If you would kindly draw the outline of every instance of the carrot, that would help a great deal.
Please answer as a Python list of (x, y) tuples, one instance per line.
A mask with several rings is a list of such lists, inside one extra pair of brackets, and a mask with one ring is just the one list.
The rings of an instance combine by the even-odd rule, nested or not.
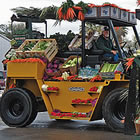
[(61, 77), (56, 77), (58, 78), (54, 78), (61, 81), (65, 79)]
[(129, 62), (125, 63), (125, 64), (127, 68), (126, 69), (127, 72), (128, 70), (133, 63), (134, 62), (134, 58), (127, 58), (127, 61)]
[(61, 6), (58, 10), (57, 15), (58, 13), (58, 18), (61, 20), (63, 16), (62, 12), (62, 8)]
[(70, 11), (71, 13), (71, 8), (68, 8), (66, 16), (66, 19), (69, 20), (71, 15)]
[(78, 19), (82, 21), (84, 20), (84, 15), (82, 11), (79, 11), (78, 15)]
[(76, 10), (82, 10), (82, 8), (78, 6), (74, 6), (71, 8), (74, 8)]
[(72, 8), (68, 8), (66, 16), (66, 19), (69, 20), (74, 18), (75, 15), (76, 17), (76, 15), (73, 9)]
[(88, 7), (92, 8), (97, 6), (94, 4), (90, 4), (89, 3)]
[(9, 88), (9, 89), (14, 88), (17, 86), (15, 84), (11, 84)]

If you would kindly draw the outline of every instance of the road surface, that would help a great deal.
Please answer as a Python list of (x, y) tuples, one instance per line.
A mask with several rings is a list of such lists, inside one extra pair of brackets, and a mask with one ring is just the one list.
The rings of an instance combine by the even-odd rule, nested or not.
[(83, 121), (63, 121), (50, 120), (47, 112), (43, 112), (45, 113), (39, 113), (36, 119), (32, 124), (25, 128), (11, 128), (7, 126), (3, 123), (1, 119), (0, 120), (0, 140), (140, 140), (140, 136), (130, 135), (124, 135), (123, 133), (119, 133), (111, 132), (108, 128), (103, 120), (93, 122)]

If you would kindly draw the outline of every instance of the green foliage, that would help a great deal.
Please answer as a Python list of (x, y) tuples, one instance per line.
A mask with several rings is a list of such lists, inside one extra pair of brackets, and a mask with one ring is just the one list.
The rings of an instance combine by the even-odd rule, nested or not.
[(62, 51), (67, 51), (68, 50), (68, 46), (73, 38), (75, 37), (75, 35), (70, 29), (65, 36), (65, 34), (55, 33), (55, 34), (50, 36), (50, 38), (52, 38), (56, 39), (58, 46), (59, 50)]
[(43, 8), (41, 13), (40, 16), (41, 19), (56, 19), (56, 15), (57, 13), (58, 7), (57, 7), (53, 5), (48, 7)]
[(89, 8), (87, 3), (85, 3), (81, 1), (77, 4), (75, 5), (78, 6), (82, 8), (83, 10), (84, 15), (86, 13), (87, 13)]
[(71, 0), (67, 0), (66, 2), (62, 2), (62, 6), (61, 4), (62, 9), (62, 13), (65, 14), (67, 13), (68, 8), (72, 8), (70, 7), (74, 6), (74, 2)]
[[(102, 28), (104, 26), (95, 24), (88, 22), (86, 22), (85, 27), (86, 34), (87, 33), (89, 33), (91, 31), (94, 33), (98, 32), (96, 33), (101, 34)], [(82, 31), (82, 26), (80, 26), (80, 35)]]
[(35, 43), (36, 42), (30, 42), (30, 43), (24, 46), (23, 51), (29, 51), (34, 47)]
[(39, 8), (29, 7), (31, 8), (19, 7), (16, 8), (10, 9), (18, 15), (26, 16), (31, 17), (38, 18), (39, 17), (41, 13), (41, 9)]
[(11, 28), (10, 24), (6, 25), (7, 24), (0, 24), (0, 34), (4, 35), (5, 36), (10, 39), (12, 39)]
[(103, 3), (103, 5), (106, 4), (112, 4), (110, 2), (107, 2)]

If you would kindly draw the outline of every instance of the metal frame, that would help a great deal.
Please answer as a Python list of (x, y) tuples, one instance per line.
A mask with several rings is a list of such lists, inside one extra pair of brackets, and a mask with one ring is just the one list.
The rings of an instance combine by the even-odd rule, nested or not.
[(11, 23), (12, 37), (13, 35), (13, 23), (14, 21), (19, 22), (25, 22), (26, 26), (26, 30), (27, 28), (29, 32), (29, 38), (32, 38), (32, 23), (45, 23), (45, 36), (47, 39), (47, 21), (46, 20), (42, 20), (35, 18), (27, 17), (25, 16), (17, 17), (14, 15), (12, 15), (11, 19)]
[(109, 27), (111, 30), (115, 43), (116, 44), (119, 55), (122, 60), (124, 59), (123, 56), (120, 45), (119, 44), (119, 43), (116, 32), (115, 33), (114, 27), (118, 25), (119, 26), (133, 27), (134, 32), (137, 40), (140, 46), (140, 39), (136, 29), (135, 24), (127, 22), (124, 22), (119, 20), (108, 18), (87, 18), (83, 21), (82, 22), (82, 66), (85, 66), (86, 62), (85, 55), (85, 22), (89, 22), (97, 24), (100, 24), (105, 26), (109, 26)]

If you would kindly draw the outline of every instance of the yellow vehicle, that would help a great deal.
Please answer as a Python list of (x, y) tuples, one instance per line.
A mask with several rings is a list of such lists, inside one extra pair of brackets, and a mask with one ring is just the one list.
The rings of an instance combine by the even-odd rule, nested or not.
[[(111, 130), (119, 132), (124, 130), (124, 123), (121, 122), (124, 118), (126, 99), (121, 100), (121, 95), (128, 92), (129, 80), (125, 74), (115, 74), (115, 78), (101, 79), (95, 81), (74, 79), (75, 80), (43, 80), (44, 71), (45, 71), (46, 64), (39, 62), (41, 61), (31, 62), (21, 61), (20, 63), (11, 61), (7, 63), (7, 79), (6, 88), (4, 94), (2, 95), (0, 108), (1, 116), (2, 120), (9, 126), (16, 127), (23, 127), (28, 125), (32, 123), (36, 117), (37, 113), (38, 112), (47, 110), (50, 118), (58, 120), (62, 119), (67, 120), (87, 120), (91, 121), (98, 120), (104, 118), (106, 123)], [(85, 43), (85, 22), (95, 23), (109, 26), (113, 36), (121, 58), (123, 59), (120, 47), (114, 28), (114, 26), (132, 26), (135, 32), (137, 38), (138, 38), (135, 26), (137, 24), (130, 21), (124, 21), (120, 19), (116, 19), (111, 17), (102, 17), (98, 18), (94, 17), (90, 17), (86, 16), (84, 21), (82, 21), (82, 44), (83, 48), (81, 53), (82, 59), (82, 67), (89, 63), (88, 57), (92, 58), (99, 57), (96, 55), (92, 55), (93, 57), (87, 56), (84, 49)], [(94, 60), (93, 63), (97, 63)], [(91, 88), (94, 89), (96, 90), (91, 90)]]

